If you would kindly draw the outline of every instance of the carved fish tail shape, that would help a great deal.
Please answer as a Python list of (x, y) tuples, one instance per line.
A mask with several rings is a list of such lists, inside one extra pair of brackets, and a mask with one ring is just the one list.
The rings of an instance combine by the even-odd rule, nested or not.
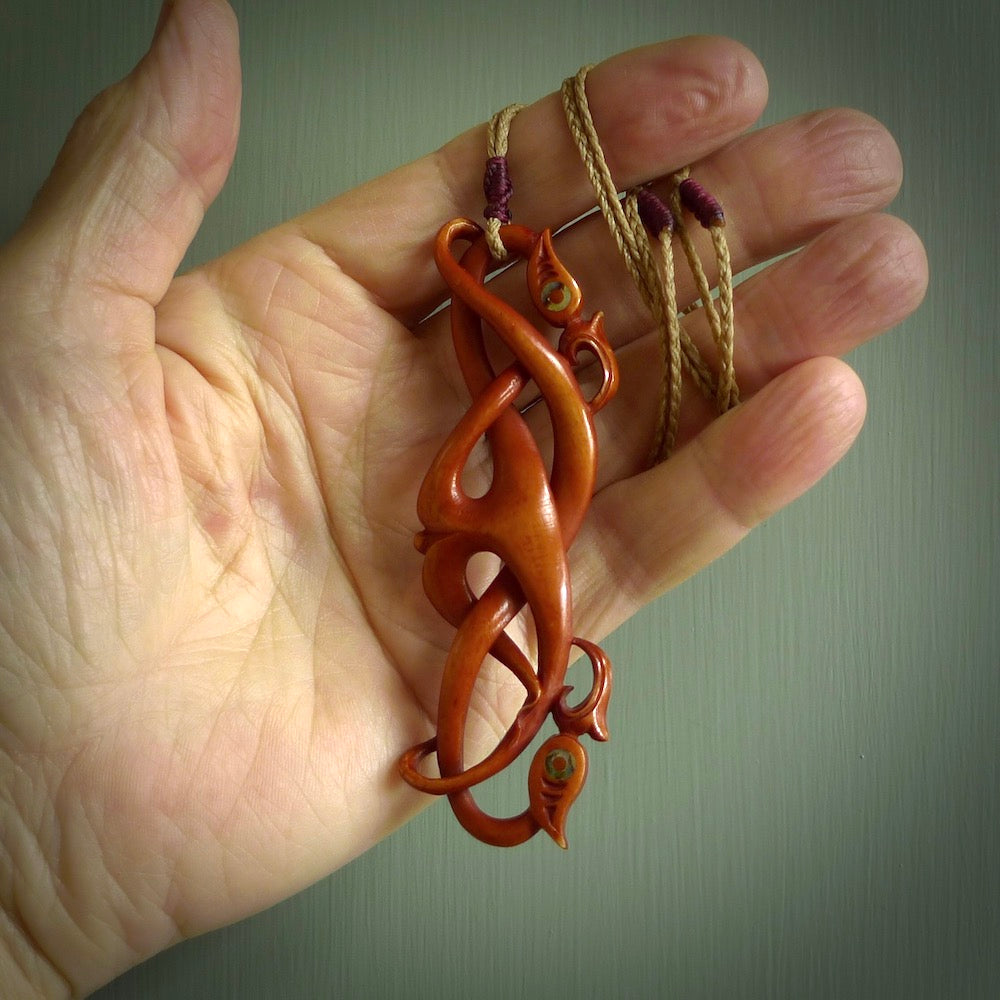
[[(612, 397), (617, 385), (617, 366), (603, 333), (602, 316), (583, 321), (581, 291), (553, 252), (550, 235), (515, 226), (502, 227), (501, 237), (510, 252), (526, 258), (529, 291), (541, 316), (564, 331), (556, 351), (528, 320), (483, 287), (491, 257), (480, 227), (461, 218), (443, 226), (436, 244), (437, 265), (453, 293), (452, 328), (456, 354), (473, 403), (442, 447), (421, 487), (417, 511), (426, 529), (417, 536), (417, 547), (425, 554), (424, 587), (433, 605), (457, 630), (443, 673), (436, 737), (409, 750), (399, 762), (402, 776), (418, 789), (448, 795), (454, 812), (467, 830), (488, 843), (511, 847), (543, 828), (563, 847), (566, 812), (582, 787), (588, 765), (578, 735), (607, 739), (605, 715), (611, 686), (610, 663), (596, 645), (572, 637), (570, 585), (566, 551), (576, 535), (590, 501), (596, 475), (596, 439), (592, 415)], [(483, 662), (491, 654), (521, 681), (527, 694), (522, 708), (494, 750), (475, 766), (464, 767), (465, 722)], [(538, 750), (529, 771), (529, 807), (516, 817), (492, 817), (477, 806), (469, 788), (501, 771), (527, 747), (550, 713), (561, 730)], [(531, 433), (513, 403), (530, 379), (535, 382), (550, 412), (554, 444), (552, 472), (550, 477)], [(493, 458), (493, 479), (484, 496), (470, 498), (461, 487), (462, 474), (481, 436), (485, 435)], [(569, 707), (564, 679), (573, 644), (589, 655), (595, 676), (592, 689), (579, 706)], [(505, 631), (526, 602), (532, 611), (537, 639), (537, 671)], [(473, 554), (493, 551), (504, 566), (478, 600), (467, 581), (467, 564)], [(593, 354), (602, 367), (602, 384), (592, 401), (585, 400), (572, 370), (581, 349)], [(488, 359), (482, 329), (485, 320), (513, 353), (515, 362), (497, 374)], [(418, 769), (422, 759), (436, 753), (440, 778), (427, 777)], [(472, 243), (460, 261), (455, 259), (451, 246), (460, 239)]]

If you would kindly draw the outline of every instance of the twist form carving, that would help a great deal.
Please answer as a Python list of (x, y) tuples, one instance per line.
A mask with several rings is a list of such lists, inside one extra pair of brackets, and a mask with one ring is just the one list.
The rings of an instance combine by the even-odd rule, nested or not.
[[(440, 229), (435, 246), (436, 263), (452, 292), (452, 331), (456, 355), (473, 402), (434, 459), (418, 495), (418, 513), (424, 527), (415, 544), (424, 555), (423, 586), (434, 607), (457, 630), (443, 672), (435, 737), (406, 751), (398, 767), (408, 783), (431, 794), (447, 794), (456, 817), (476, 838), (501, 847), (521, 844), (542, 828), (564, 848), (566, 815), (586, 780), (587, 758), (579, 736), (607, 740), (606, 713), (611, 690), (611, 664), (599, 646), (572, 635), (571, 591), (566, 552), (577, 534), (595, 489), (597, 453), (593, 416), (617, 391), (617, 362), (604, 334), (602, 313), (583, 319), (581, 289), (555, 255), (548, 229), (540, 234), (518, 225), (502, 225), (499, 235), (510, 256), (525, 258), (529, 295), (544, 321), (562, 330), (556, 349), (527, 319), (483, 286), (492, 258), (483, 230), (468, 219), (455, 219)], [(523, 705), (492, 753), (468, 768), (463, 759), (466, 720), (479, 671), (489, 654), (511, 671), (526, 690)], [(507, 767), (530, 744), (550, 714), (560, 731), (542, 744), (530, 765), (528, 779), (529, 805), (521, 814), (500, 819), (477, 806), (471, 788)], [(550, 476), (532, 434), (513, 402), (532, 380), (550, 413), (554, 445)], [(485, 495), (473, 499), (462, 489), (462, 473), (476, 444), (485, 435), (492, 455), (493, 479)], [(590, 657), (593, 685), (581, 702), (571, 706), (565, 676), (573, 645)], [(478, 552), (495, 553), (503, 566), (478, 599), (466, 579), (468, 561)], [(505, 630), (526, 604), (530, 608), (537, 639), (537, 669)], [(603, 379), (593, 398), (586, 400), (572, 369), (584, 351), (599, 363)], [(484, 321), (501, 337), (515, 360), (498, 373), (488, 359), (483, 334)], [(436, 755), (440, 777), (426, 776), (418, 767), (430, 755)], [(452, 248), (459, 240), (471, 244), (458, 261)]]

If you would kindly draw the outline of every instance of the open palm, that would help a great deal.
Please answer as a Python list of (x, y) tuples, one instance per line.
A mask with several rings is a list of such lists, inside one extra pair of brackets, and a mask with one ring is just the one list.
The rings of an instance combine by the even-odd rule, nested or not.
[[(5, 851), (0, 901), (18, 931), (11, 947), (41, 984), (84, 992), (171, 942), (258, 910), (323, 875), (383, 837), (427, 801), (395, 776), (400, 751), (429, 735), (449, 628), (439, 622), (420, 590), (414, 502), (421, 475), (468, 402), (450, 351), (446, 311), (425, 318), (447, 297), (429, 252), (437, 227), (451, 216), (480, 214), (484, 130), (472, 130), (433, 155), (316, 209), (177, 279), (174, 272), (231, 163), (238, 121), (239, 68), (232, 14), (220, 0), (180, 0), (136, 72), (96, 100), (81, 119), (23, 228), (0, 254), (0, 662), (5, 680), (0, 726)], [(618, 183), (650, 181), (689, 162), (727, 207), (737, 270), (804, 246), (745, 282), (737, 291), (738, 369), (745, 403), (718, 421), (689, 393), (676, 455), (655, 470), (642, 470), (655, 416), (658, 344), (599, 218), (586, 219), (559, 237), (559, 248), (620, 353), (623, 392), (601, 416), (602, 458), (595, 504), (572, 552), (577, 633), (598, 639), (650, 599), (709, 562), (822, 475), (850, 445), (864, 417), (864, 392), (837, 355), (889, 327), (916, 307), (926, 283), (921, 244), (903, 223), (877, 213), (899, 186), (899, 156), (884, 129), (858, 112), (821, 112), (744, 136), (766, 101), (764, 75), (750, 53), (728, 40), (694, 38), (638, 50), (598, 66), (587, 81), (595, 120)], [(587, 211), (594, 199), (553, 95), (524, 111), (513, 126), (511, 154), (517, 221), (554, 229)], [(501, 688), (476, 703), (483, 737), (503, 724), (510, 707)], [(521, 280), (517, 270), (500, 280), (516, 301)]]

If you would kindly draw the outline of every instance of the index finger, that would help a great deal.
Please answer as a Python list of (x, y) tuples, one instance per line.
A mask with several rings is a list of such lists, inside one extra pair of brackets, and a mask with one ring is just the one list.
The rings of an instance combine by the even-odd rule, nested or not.
[[(646, 46), (616, 56), (594, 67), (587, 78), (587, 92), (594, 122), (614, 178), (621, 189), (653, 179), (703, 157), (741, 133), (758, 118), (767, 100), (766, 76), (755, 56), (741, 44), (721, 37), (697, 36)], [(482, 179), (486, 156), (485, 123), (453, 139), (438, 151), (315, 208), (289, 223), (329, 255), (340, 269), (363, 285), (378, 302), (407, 322), (414, 322), (448, 294), (433, 264), (432, 241), (441, 224), (457, 215), (480, 219), (483, 211)], [(509, 169), (515, 188), (511, 206), (517, 221), (534, 229), (557, 228), (589, 210), (595, 203), (594, 193), (566, 123), (558, 91), (527, 107), (514, 121), (510, 132)]]

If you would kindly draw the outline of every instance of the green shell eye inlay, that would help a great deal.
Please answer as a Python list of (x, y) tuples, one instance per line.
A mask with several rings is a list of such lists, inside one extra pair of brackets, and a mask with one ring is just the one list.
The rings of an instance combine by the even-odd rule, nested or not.
[(572, 296), (569, 288), (560, 281), (550, 281), (542, 287), (541, 298), (547, 310), (555, 312), (562, 311), (570, 304)]
[(554, 781), (564, 782), (575, 772), (575, 763), (570, 753), (562, 749), (554, 749), (546, 755), (544, 763), (546, 775)]

